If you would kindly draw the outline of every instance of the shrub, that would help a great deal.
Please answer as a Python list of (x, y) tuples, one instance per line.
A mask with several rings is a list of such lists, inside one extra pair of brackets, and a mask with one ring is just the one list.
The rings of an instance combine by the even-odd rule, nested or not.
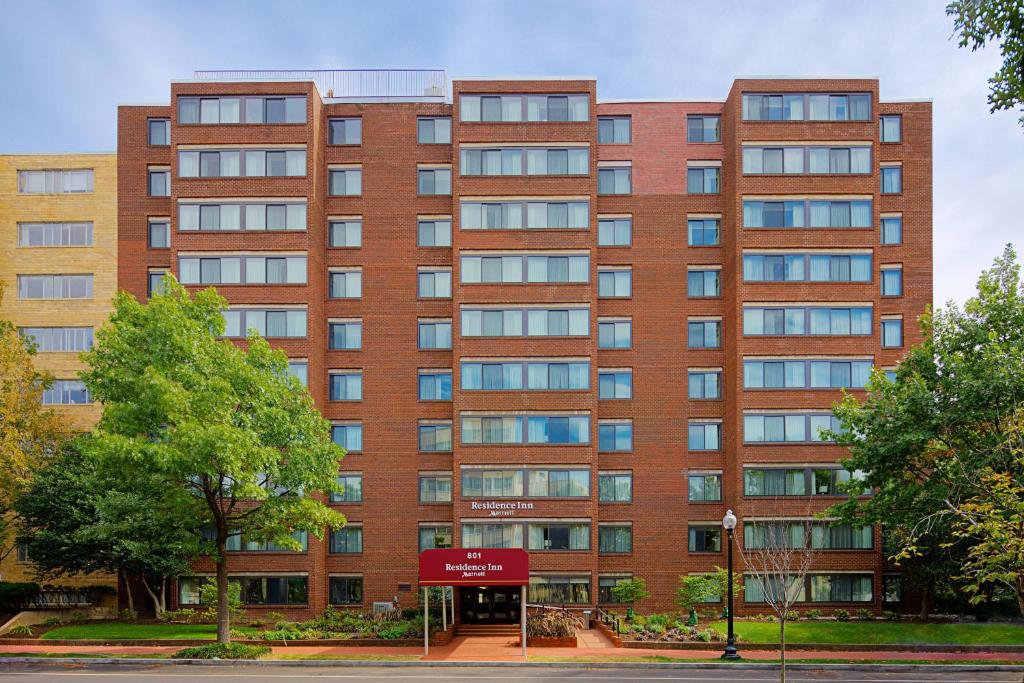
[(850, 615), (849, 611), (845, 609), (837, 609), (833, 611), (834, 618), (838, 621), (849, 621)]
[(11, 582), (0, 582), (0, 612), (16, 612), (20, 610), (24, 604), (37, 596), (40, 591), (40, 586), (35, 583), (23, 582), (19, 583)]
[(869, 609), (861, 608), (856, 611), (856, 618), (860, 621), (874, 621), (874, 615)]
[(286, 619), (282, 613), (275, 611), (269, 611), (265, 613), (263, 618), (268, 622), (272, 623), (279, 621)]
[(527, 615), (527, 637), (570, 637), (575, 635), (577, 630), (584, 627), (581, 619), (570, 612), (562, 610), (545, 610), (536, 614)]
[(900, 614), (896, 612), (888, 610), (882, 612), (883, 618), (888, 621), (892, 621), (896, 622), (900, 621)]
[(57, 617), (50, 617), (41, 622), (41, 625), (48, 628), (60, 626), (63, 623), (61, 619)]
[(704, 629), (706, 630), (699, 631), (694, 634), (695, 638), (703, 642), (711, 642), (713, 636), (713, 632), (709, 629)]
[[(208, 614), (204, 619), (209, 619), (208, 623), (216, 623), (218, 598), (216, 582), (210, 581), (200, 585), (200, 604)], [(241, 584), (236, 582), (229, 582), (227, 594), (229, 617), (231, 621), (242, 621), (245, 616), (241, 606)]]
[(799, 611), (795, 610), (791, 610), (786, 613), (785, 617), (787, 621), (796, 621), (800, 620), (801, 616)]
[(73, 611), (70, 616), (70, 622), (73, 624), (81, 624), (87, 621), (87, 613), (80, 611)]
[(635, 577), (618, 583), (612, 587), (611, 592), (617, 601), (623, 603), (633, 603), (650, 596), (645, 580), (639, 577)]
[(378, 632), (378, 637), (389, 640), (401, 639), (401, 638), (406, 637), (409, 632), (409, 627), (405, 624), (394, 624), (381, 627)]
[(259, 659), (270, 653), (271, 647), (263, 645), (250, 645), (238, 643), (229, 643), (225, 644), (214, 644), (182, 649), (174, 654), (172, 658), (181, 659)]
[(669, 616), (662, 614), (653, 614), (648, 616), (646, 622), (648, 627), (659, 627), (663, 630), (669, 625)]
[(124, 621), (136, 621), (138, 618), (138, 613), (136, 610), (124, 609), (118, 612), (118, 619)]
[(13, 635), (32, 637), (34, 635), (32, 626), (23, 624), (12, 627), (8, 632)]
[(822, 611), (819, 609), (811, 609), (806, 611), (806, 618), (810, 620), (816, 620), (822, 618)]

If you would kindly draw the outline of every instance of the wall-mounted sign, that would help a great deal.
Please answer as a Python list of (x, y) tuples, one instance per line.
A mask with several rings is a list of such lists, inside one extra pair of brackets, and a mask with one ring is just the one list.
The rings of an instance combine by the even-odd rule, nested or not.
[(419, 556), (419, 586), (443, 586), (476, 585), (491, 586), (528, 585), (529, 581), (528, 553), (522, 549), (432, 549), (422, 551)]
[(477, 502), (471, 502), (470, 510), (475, 511), (483, 511), (488, 512), (490, 517), (510, 516), (514, 516), (517, 511), (532, 511), (534, 508), (534, 502), (518, 501), (481, 501)]

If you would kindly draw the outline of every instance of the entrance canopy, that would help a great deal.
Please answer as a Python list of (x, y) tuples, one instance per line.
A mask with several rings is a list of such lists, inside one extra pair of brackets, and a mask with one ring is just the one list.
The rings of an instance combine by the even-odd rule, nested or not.
[(525, 586), (529, 584), (528, 553), (522, 549), (432, 549), (422, 551), (419, 556), (419, 585), (423, 587), (428, 586)]

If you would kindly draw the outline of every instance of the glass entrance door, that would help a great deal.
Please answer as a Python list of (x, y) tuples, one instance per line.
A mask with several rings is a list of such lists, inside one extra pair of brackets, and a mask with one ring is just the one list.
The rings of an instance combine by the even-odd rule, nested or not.
[(462, 619), (464, 623), (501, 624), (511, 624), (518, 623), (520, 616), (520, 589), (516, 587), (466, 587), (461, 589), (461, 605)]

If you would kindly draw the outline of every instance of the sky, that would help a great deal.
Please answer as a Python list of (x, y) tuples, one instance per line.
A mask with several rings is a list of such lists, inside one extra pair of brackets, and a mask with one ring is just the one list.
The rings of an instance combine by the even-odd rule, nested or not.
[(962, 301), (973, 293), (977, 277), (1010, 241), (1024, 248), (1024, 129), (1016, 122), (1020, 112), (988, 113), (987, 80), (1002, 62), (996, 45), (977, 52), (958, 48), (942, 0), (788, 0), (781, 2), (682, 0), (505, 1), (381, 0), (201, 2), (5, 0), (0, 32), (0, 83), (6, 102), (0, 108), (0, 153), (115, 150), (117, 104), (169, 102), (170, 81), (190, 78), (196, 69), (439, 68), (451, 78), (542, 75), (597, 77), (599, 99), (724, 99), (735, 77), (773, 75), (878, 77), (883, 100), (932, 98), (934, 105), (934, 214), (935, 302)]

